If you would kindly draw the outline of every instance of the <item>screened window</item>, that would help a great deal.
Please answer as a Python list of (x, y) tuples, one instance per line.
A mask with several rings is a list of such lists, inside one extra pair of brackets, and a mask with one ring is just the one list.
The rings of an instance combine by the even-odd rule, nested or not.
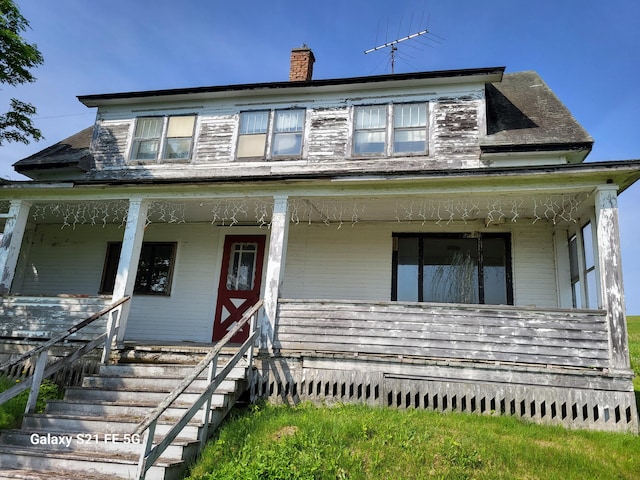
[[(427, 103), (412, 103), (406, 104), (359, 106), (355, 107), (354, 120), (353, 151), (355, 155), (371, 155), (375, 154), (384, 155), (423, 154), (427, 153)], [(392, 119), (389, 124), (388, 118)]]
[[(301, 156), (302, 152), (305, 111), (301, 109), (289, 109), (285, 110), (267, 111), (256, 111), (240, 112), (240, 125), (237, 152), (237, 158), (291, 157)], [(271, 144), (268, 150), (268, 138), (271, 138)]]
[[(169, 295), (175, 259), (176, 243), (164, 242), (145, 242), (142, 246), (135, 282), (134, 293), (140, 294)], [(112, 293), (114, 288), (119, 260), (122, 246), (122, 242), (108, 242), (100, 293)]]
[(196, 116), (191, 115), (183, 116), (155, 117), (140, 117), (136, 119), (133, 142), (130, 156), (130, 160), (143, 161), (177, 160), (190, 158), (193, 141)]
[(253, 289), (255, 280), (256, 258), (258, 245), (255, 243), (234, 243), (231, 247), (230, 259), (226, 285), (227, 290), (244, 291), (248, 291)]
[(392, 300), (446, 303), (477, 304), (513, 304), (511, 276), (510, 239), (508, 234), (487, 234), (483, 235), (459, 234), (395, 234), (394, 240)]

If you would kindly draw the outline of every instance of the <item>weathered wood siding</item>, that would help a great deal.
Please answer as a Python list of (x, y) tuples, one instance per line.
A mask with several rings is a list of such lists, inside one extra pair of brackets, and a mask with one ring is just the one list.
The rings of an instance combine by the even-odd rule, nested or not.
[(286, 352), (313, 352), (425, 357), (482, 362), (505, 362), (570, 367), (605, 368), (609, 367), (608, 336), (605, 312), (596, 311), (544, 310), (508, 307), (420, 304), (304, 301), (284, 300), (279, 303), (279, 316), (275, 334), (274, 347)]
[[(257, 98), (254, 104), (234, 104), (218, 101), (205, 102), (189, 112), (198, 114), (192, 157), (187, 164), (197, 168), (185, 168), (185, 162), (146, 162), (137, 166), (127, 161), (135, 118), (147, 107), (112, 107), (111, 111), (101, 112), (95, 127), (93, 149), (96, 168), (90, 175), (95, 178), (177, 178), (219, 175), (223, 176), (278, 175), (332, 171), (390, 172), (407, 170), (473, 168), (481, 167), (479, 143), (484, 129), (484, 88), (480, 85), (457, 90), (423, 92), (412, 90), (393, 92), (369, 92), (355, 99), (333, 96), (328, 96), (312, 102), (306, 97), (291, 99), (291, 105), (306, 109), (306, 117), (302, 156), (284, 161), (276, 160), (237, 161), (235, 154), (241, 110), (287, 108), (287, 104)], [(373, 156), (357, 157), (352, 154), (353, 110), (355, 105), (403, 103), (408, 101), (429, 103), (428, 154), (399, 157)], [(160, 104), (152, 110), (153, 115), (174, 115), (176, 105)]]

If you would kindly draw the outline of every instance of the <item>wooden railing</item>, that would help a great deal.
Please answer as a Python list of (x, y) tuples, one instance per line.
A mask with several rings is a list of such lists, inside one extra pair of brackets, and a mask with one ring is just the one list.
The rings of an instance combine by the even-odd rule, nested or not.
[[(112, 343), (118, 328), (118, 323), (122, 305), (131, 298), (126, 296), (71, 327), (61, 334), (55, 336), (41, 345), (23, 354), (0, 365), (0, 373), (37, 356), (34, 371), (31, 375), (11, 388), (0, 394), (0, 405), (30, 388), (25, 414), (32, 413), (35, 409), (42, 380), (67, 367), (83, 356), (102, 344), (103, 348), (101, 362), (106, 363), (109, 359)], [(49, 352), (54, 346), (58, 345), (72, 335), (96, 321), (105, 315), (109, 315), (106, 331), (86, 343), (72, 353), (54, 362), (47, 367)]]
[[(147, 471), (157, 460), (168, 446), (175, 440), (182, 430), (204, 405), (204, 416), (202, 429), (200, 433), (200, 451), (208, 438), (208, 432), (211, 410), (212, 397), (215, 391), (243, 356), (247, 353), (247, 369), (251, 370), (253, 359), (253, 348), (256, 340), (259, 336), (259, 328), (257, 320), (259, 310), (263, 303), (260, 299), (256, 304), (251, 307), (236, 324), (210, 351), (194, 368), (190, 374), (152, 411), (146, 417), (134, 430), (133, 435), (143, 437), (144, 449), (142, 450), (138, 466), (137, 479), (144, 479)], [(173, 427), (166, 434), (160, 442), (153, 446), (156, 427), (159, 418), (170, 406), (191, 384), (208, 367), (208, 385)], [(250, 320), (249, 336), (237, 350), (221, 371), (217, 372), (217, 360), (221, 351), (231, 340)]]

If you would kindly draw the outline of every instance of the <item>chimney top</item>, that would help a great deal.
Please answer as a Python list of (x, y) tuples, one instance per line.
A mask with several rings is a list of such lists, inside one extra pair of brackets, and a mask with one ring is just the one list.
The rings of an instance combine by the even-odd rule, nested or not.
[(309, 81), (312, 79), (313, 67), (315, 60), (314, 54), (306, 44), (303, 44), (302, 47), (292, 49), (290, 59), (290, 72), (289, 81)]

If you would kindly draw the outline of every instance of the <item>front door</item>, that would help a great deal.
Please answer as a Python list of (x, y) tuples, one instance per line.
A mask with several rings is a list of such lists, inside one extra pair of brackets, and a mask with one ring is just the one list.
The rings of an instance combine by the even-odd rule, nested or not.
[[(260, 296), (265, 239), (265, 235), (228, 235), (225, 239), (221, 271), (213, 330), (213, 342), (219, 341), (232, 329), (246, 311), (257, 302)], [(233, 343), (241, 343), (248, 338), (250, 326), (246, 325), (232, 340)]]

